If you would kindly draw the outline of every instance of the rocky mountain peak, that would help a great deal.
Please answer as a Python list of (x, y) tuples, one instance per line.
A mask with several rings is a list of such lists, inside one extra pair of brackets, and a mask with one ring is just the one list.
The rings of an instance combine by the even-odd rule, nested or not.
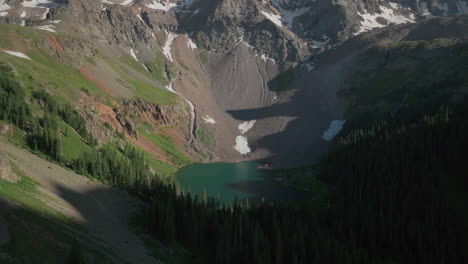
[[(293, 91), (284, 92), (296, 78), (312, 75), (316, 76), (314, 82), (306, 82), (297, 89), (314, 88), (317, 82), (324, 82), (324, 75), (317, 76), (313, 71), (324, 55), (330, 57), (338, 49), (343, 53), (334, 61), (342, 61), (361, 47), (350, 48), (346, 53), (342, 45), (350, 42), (376, 38), (379, 32), (384, 32), (396, 39), (402, 39), (405, 32), (388, 32), (385, 28), (400, 24), (397, 28), (409, 28), (433, 20), (468, 13), (468, 0), (227, 0), (0, 0), (0, 21), (50, 33), (45, 42), (49, 52), (67, 64), (80, 69), (82, 73), (90, 79), (96, 81), (94, 76), (107, 75), (107, 85), (96, 82), (117, 95), (129, 99), (142, 83), (131, 80), (134, 74), (152, 85), (181, 98), (188, 105), (186, 118), (190, 117), (190, 129), (182, 130), (192, 138), (198, 126), (204, 119), (217, 121), (205, 125), (215, 129), (218, 155), (224, 160), (242, 159), (246, 152), (236, 152), (232, 146), (238, 141), (248, 146), (247, 141), (252, 139), (252, 154), (260, 159), (275, 151), (268, 150), (265, 142), (260, 142), (265, 136), (282, 130), (290, 120), (283, 113), (307, 111), (295, 105), (307, 105), (306, 100), (283, 109), (273, 107), (293, 96)], [(249, 133), (239, 135), (238, 125), (255, 120), (259, 120)], [(115, 57), (116, 61), (126, 65), (119, 69), (109, 67), (102, 71), (99, 62), (107, 64), (110, 57)], [(122, 114), (117, 123), (127, 128), (129, 134), (136, 135), (131, 121)], [(334, 83), (339, 70), (330, 68), (329, 81)], [(280, 111), (265, 114), (274, 121), (261, 121), (261, 111)], [(95, 66), (83, 57), (98, 60)], [(123, 75), (132, 67), (132, 76), (114, 76)], [(269, 147), (276, 147), (280, 144), (275, 141)], [(329, 98), (336, 99), (336, 94), (330, 94)], [(143, 111), (139, 112), (148, 116), (153, 116)]]

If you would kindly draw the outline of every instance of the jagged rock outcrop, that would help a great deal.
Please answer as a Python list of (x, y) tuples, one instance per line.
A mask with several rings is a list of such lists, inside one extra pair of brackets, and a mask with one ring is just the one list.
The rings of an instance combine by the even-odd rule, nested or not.
[[(125, 130), (131, 137), (138, 138), (138, 125), (143, 121), (155, 127), (177, 127), (179, 131), (178, 138), (196, 138), (197, 129), (208, 129), (217, 143), (214, 151), (220, 160), (233, 161), (248, 159), (269, 159), (275, 162), (291, 159), (295, 154), (316, 156), (325, 149), (328, 143), (322, 140), (321, 135), (332, 119), (339, 119), (345, 104), (336, 95), (346, 69), (361, 51), (378, 42), (406, 40), (412, 31), (422, 35), (439, 36), (451, 35), (440, 31), (436, 34), (423, 33), (438, 28), (435, 24), (452, 23), (443, 18), (468, 13), (468, 0), (188, 0), (73, 0), (41, 1), (44, 5), (34, 5), (31, 1), (11, 0), (0, 0), (0, 21), (24, 25), (39, 30), (64, 33), (62, 37), (48, 36), (44, 40), (49, 52), (68, 65), (72, 65), (85, 77), (112, 97), (114, 101), (105, 103), (85, 102), (88, 98), (80, 100), (92, 134), (104, 142), (117, 131)], [(178, 100), (172, 106), (161, 106), (147, 98), (153, 88), (172, 93)], [(233, 148), (240, 136), (242, 123), (257, 120), (250, 132), (242, 132), (242, 137), (251, 144), (252, 153), (239, 153)], [(108, 124), (113, 129), (103, 129), (99, 122)], [(143, 93), (137, 94), (143, 83), (147, 84)], [(428, 25), (425, 29), (413, 30), (421, 24)], [(384, 30), (391, 25), (394, 30)]]
[(127, 115), (118, 113), (116, 116), (117, 121), (118, 121), (125, 131), (127, 133), (132, 137), (138, 139), (138, 132), (136, 131), (136, 127), (132, 119), (129, 117)]
[(110, 1), (90, 0), (54, 0), (38, 2), (21, 0), (4, 0), (0, 2), (1, 20), (24, 25), (47, 24), (51, 27), (56, 27), (47, 21), (70, 14), (74, 19), (74, 25), (69, 25), (76, 32), (85, 32), (95, 39), (104, 39), (111, 43), (124, 43), (129, 46), (142, 43), (150, 47), (156, 47), (154, 35), (161, 31), (175, 32), (190, 35), (200, 47), (210, 51), (225, 54), (233, 51), (239, 42), (244, 41), (253, 47), (255, 53), (260, 55), (264, 54), (279, 63), (304, 61), (309, 56), (321, 51), (323, 47), (336, 45), (357, 34), (393, 24), (410, 23), (427, 18), (468, 13), (468, 0), (359, 0), (355, 1), (341, 0), (274, 0), (262, 1), (240, 0), (152, 0), (128, 1), (114, 0)]
[[(121, 109), (126, 113), (130, 113), (145, 122), (151, 123), (155, 123), (159, 126), (170, 127), (176, 126), (180, 124), (180, 116), (184, 112), (172, 106), (160, 106), (153, 103), (147, 102), (140, 99), (134, 100), (123, 100)], [(115, 112), (119, 113), (119, 109)]]

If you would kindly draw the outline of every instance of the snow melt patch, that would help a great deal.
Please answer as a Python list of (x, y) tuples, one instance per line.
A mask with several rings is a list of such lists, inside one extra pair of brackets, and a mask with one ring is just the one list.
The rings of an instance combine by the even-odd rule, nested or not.
[(251, 152), (251, 150), (248, 144), (248, 141), (246, 137), (244, 136), (237, 136), (236, 139), (236, 144), (234, 147), (240, 154), (245, 155)]
[(139, 61), (134, 50), (132, 49), (134, 48), (130, 48), (129, 52), (130, 50), (130, 54), (135, 60), (135, 61), (139, 62)]
[(177, 36), (177, 34), (171, 33), (170, 32), (167, 36), (167, 39), (165, 44), (163, 48), (163, 53), (172, 63), (173, 61), (173, 59), (171, 53), (171, 46), (173, 41)]
[(58, 4), (51, 0), (26, 0), (28, 1), (23, 1), (22, 4), (23, 7), (28, 7), (45, 8), (54, 8), (60, 6), (60, 4)]
[(48, 14), (50, 11), (50, 9), (48, 8), (46, 8), (41, 18), (43, 20), (45, 20), (46, 19)]
[(394, 7), (400, 8), (398, 4), (393, 4), (390, 8), (383, 6), (379, 6), (380, 12), (375, 14), (366, 13), (362, 13), (358, 12), (358, 15), (362, 17), (361, 25), (360, 29), (354, 35), (358, 35), (376, 28), (382, 28), (388, 26), (389, 24), (382, 24), (377, 21), (378, 18), (382, 18), (386, 20), (390, 24), (394, 24), (415, 23), (415, 16), (412, 14), (408, 17), (399, 14), (395, 12)]
[(10, 55), (26, 59), (30, 60), (32, 59), (28, 57), (28, 56), (21, 52), (6, 50), (4, 50), (2, 51)]
[(188, 47), (192, 49), (193, 51), (193, 49), (197, 49), (198, 48), (196, 44), (194, 43), (190, 37), (186, 37), (188, 38), (188, 42), (187, 43)]
[(268, 57), (266, 54), (263, 54), (259, 57), (266, 63), (268, 61), (270, 61), (276, 64), (276, 61), (272, 58)]
[[(310, 8), (309, 7), (299, 8), (293, 10), (289, 10), (282, 7), (282, 3), (286, 1), (282, 0), (272, 0), (273, 3), (276, 9), (279, 13), (280, 14), (270, 13), (265, 11), (261, 11), (261, 14), (271, 21), (276, 25), (279, 27), (284, 27), (285, 24), (288, 28), (292, 28), (293, 26), (294, 19), (304, 14), (310, 10)], [(262, 2), (266, 3), (265, 1)]]
[(146, 4), (147, 7), (156, 10), (168, 11), (181, 12), (194, 12), (194, 14), (198, 13), (198, 10), (192, 11), (183, 10), (192, 4), (193, 0), (180, 0), (176, 2), (172, 3), (168, 0), (153, 0), (150, 4)]
[(428, 6), (426, 2), (422, 2), (418, 5), (420, 5), (422, 12), (422, 16), (424, 16), (426, 18), (431, 18), (435, 16), (431, 13), (430, 12)]
[[(5, 4), (5, 0), (0, 0), (0, 11), (6, 11), (10, 9), (12, 8), (6, 3)], [(1, 12), (4, 13), (8, 14), (8, 12)]]
[(37, 26), (34, 28), (41, 30), (52, 32), (56, 32), (55, 30), (55, 26), (53, 25), (44, 25), (42, 26)]
[(126, 6), (130, 5), (135, 1), (133, 0), (125, 0), (119, 4), (122, 5)]
[(281, 2), (286, 2), (288, 1), (280, 0), (272, 0), (273, 4), (274, 3), (281, 14), (281, 20), (288, 28), (292, 28), (294, 19), (304, 14), (310, 10), (310, 8), (308, 7), (299, 8), (292, 10), (288, 10), (284, 8), (281, 6)]
[(29, 1), (24, 1), (21, 3), (22, 7), (31, 8), (38, 8), (45, 9), (44, 12), (41, 17), (42, 20), (46, 19), (50, 11), (50, 8), (55, 8), (60, 6), (61, 4), (55, 2), (51, 0), (33, 0)]
[(331, 38), (325, 35), (323, 35), (321, 41), (312, 40), (312, 48), (317, 49), (325, 47), (329, 42), (331, 39)]
[(245, 155), (251, 152), (251, 150), (248, 144), (248, 142), (247, 137), (243, 136), (246, 133), (255, 125), (256, 121), (257, 120), (252, 120), (250, 121), (246, 121), (240, 124), (239, 124), (238, 128), (241, 134), (242, 135), (237, 136), (236, 139), (236, 144), (234, 147), (240, 154)]
[(239, 123), (238, 129), (240, 130), (241, 134), (245, 134), (246, 133), (255, 125), (256, 121), (257, 120), (252, 120), (250, 121), (246, 121), (240, 124)]
[(215, 120), (208, 115), (207, 114), (204, 118), (203, 116), (203, 121), (204, 119), (205, 123), (210, 124), (215, 124), (216, 122)]
[(190, 132), (190, 139), (188, 143), (190, 144), (193, 138), (193, 136), (195, 132), (195, 117), (196, 119), (195, 107), (193, 103), (182, 95), (180, 94), (178, 95), (182, 96), (189, 106), (190, 108), (191, 115)]
[(283, 27), (281, 19), (281, 15), (274, 14), (263, 11), (260, 12), (264, 15), (264, 16), (275, 24), (279, 27)]
[(152, 3), (148, 4), (146, 4), (147, 7), (155, 10), (159, 10), (168, 11), (172, 9), (173, 8), (177, 7), (177, 5), (176, 3), (172, 3), (162, 0), (153, 0)]
[(331, 122), (329, 128), (323, 133), (322, 138), (322, 139), (326, 141), (330, 141), (341, 131), (343, 127), (346, 122), (346, 120), (335, 120)]
[(147, 24), (145, 22), (141, 16), (141, 14), (136, 14), (137, 18), (144, 24)]

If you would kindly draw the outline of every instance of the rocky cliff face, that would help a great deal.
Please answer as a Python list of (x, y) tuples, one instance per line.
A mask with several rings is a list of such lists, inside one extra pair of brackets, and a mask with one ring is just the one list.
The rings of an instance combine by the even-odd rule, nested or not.
[(267, 55), (279, 63), (301, 61), (328, 45), (338, 44), (351, 37), (370, 30), (394, 24), (411, 23), (427, 18), (455, 15), (468, 12), (468, 0), (358, 0), (354, 1), (338, 0), (271, 0), (261, 1), (239, 0), (98, 0), (2, 0), (0, 3), (1, 19), (10, 23), (26, 25), (44, 24), (64, 15), (72, 15), (76, 24), (87, 29), (90, 34), (104, 38), (111, 42), (143, 43), (151, 45), (151, 32), (145, 28), (189, 34), (200, 47), (210, 51), (225, 54), (231, 52), (239, 42), (244, 41), (253, 47), (255, 52)]
[[(124, 127), (131, 136), (138, 137), (134, 119), (128, 117), (131, 112), (148, 122), (163, 126), (188, 126), (185, 131), (186, 143), (199, 150), (201, 144), (200, 131), (210, 131), (216, 145), (212, 149), (215, 159), (233, 161), (247, 159), (270, 159), (279, 163), (286, 157), (309, 154), (311, 148), (321, 153), (327, 144), (321, 136), (331, 120), (341, 118), (345, 104), (337, 98), (336, 92), (342, 84), (340, 77), (356, 56), (371, 43), (378, 42), (374, 32), (383, 32), (378, 41), (403, 40), (408, 33), (400, 28), (412, 28), (431, 20), (443, 22), (446, 17), (468, 13), (468, 0), (262, 0), (0, 0), (0, 21), (47, 31), (49, 52), (74, 67), (108, 93), (117, 98), (123, 107), (113, 113), (116, 128)], [(185, 108), (186, 114), (184, 122), (173, 120), (167, 109), (147, 101), (149, 93), (138, 94), (138, 87), (130, 87), (129, 76), (137, 76), (157, 89), (171, 92)], [(117, 58), (126, 64), (117, 70), (109, 58)], [(299, 140), (300, 148), (280, 139)], [(68, 37), (56, 38), (56, 32)], [(255, 124), (245, 130), (246, 124)], [(297, 126), (293, 133), (290, 126)], [(96, 62), (90, 65), (89, 58)], [(182, 118), (180, 113), (173, 118)]]

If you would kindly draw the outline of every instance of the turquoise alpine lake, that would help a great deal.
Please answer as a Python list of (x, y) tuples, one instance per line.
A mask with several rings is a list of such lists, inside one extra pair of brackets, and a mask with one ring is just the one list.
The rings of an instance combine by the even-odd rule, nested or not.
[(180, 169), (176, 174), (177, 181), (184, 191), (190, 191), (192, 194), (200, 196), (204, 188), (208, 196), (216, 197), (220, 202), (231, 203), (237, 199), (240, 200), (249, 199), (249, 201), (258, 201), (263, 197), (272, 201), (287, 201), (303, 199), (310, 195), (310, 193), (293, 187), (282, 184), (274, 179), (270, 171), (257, 168), (259, 164), (255, 162), (242, 162), (238, 163), (223, 163), (193, 164)]

